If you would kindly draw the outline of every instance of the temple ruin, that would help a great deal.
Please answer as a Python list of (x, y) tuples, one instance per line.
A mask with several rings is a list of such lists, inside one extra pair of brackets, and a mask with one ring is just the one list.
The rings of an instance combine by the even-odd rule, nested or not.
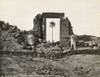
[(73, 30), (71, 24), (71, 23), (67, 17), (65, 19), (64, 17), (64, 13), (58, 13), (44, 12), (46, 13), (38, 14), (36, 15), (33, 22), (34, 24), (34, 28), (33, 29), (37, 34), (39, 37), (40, 38), (46, 40), (46, 18), (60, 18), (60, 38), (59, 36), (60, 40), (59, 39), (60, 42), (60, 46), (69, 47), (70, 45), (70, 40), (69, 39), (70, 35), (74, 34), (73, 33)]

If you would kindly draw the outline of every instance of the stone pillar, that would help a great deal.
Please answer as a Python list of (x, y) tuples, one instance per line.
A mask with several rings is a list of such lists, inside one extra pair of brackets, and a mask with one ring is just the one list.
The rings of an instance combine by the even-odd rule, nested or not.
[(43, 38), (44, 39), (46, 40), (46, 18), (45, 17), (43, 18), (44, 26)]
[(69, 47), (69, 36), (70, 38), (69, 31), (69, 21), (67, 19), (61, 18), (60, 23), (60, 45), (65, 47)]

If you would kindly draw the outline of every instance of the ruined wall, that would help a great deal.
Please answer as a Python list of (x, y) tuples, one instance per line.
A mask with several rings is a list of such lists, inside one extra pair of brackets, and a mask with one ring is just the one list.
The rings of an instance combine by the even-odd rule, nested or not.
[(3, 23), (4, 25), (4, 22), (2, 21), (0, 21), (0, 50), (3, 48), (2, 41), (3, 43), (2, 38), (2, 30), (1, 27)]
[(60, 25), (60, 45), (62, 46), (69, 47), (70, 45), (70, 35), (72, 35), (73, 34), (73, 30), (72, 29), (71, 24), (68, 18), (63, 19), (65, 18), (61, 18)]
[[(69, 42), (70, 36), (71, 35), (73, 34), (73, 30), (70, 22), (68, 18), (66, 17), (67, 18), (62, 18), (64, 17), (64, 13), (43, 13), (41, 14), (43, 15), (39, 14), (34, 18), (34, 26), (33, 30), (35, 31), (35, 35), (36, 33), (40, 38), (45, 39), (47, 38), (45, 38), (46, 36), (46, 23), (45, 25), (46, 21), (46, 18), (60, 18), (60, 45), (62, 46), (69, 47), (70, 45), (70, 40)], [(44, 31), (43, 28), (43, 24), (44, 26)]]
[(42, 28), (42, 25), (41, 27), (42, 22), (42, 18), (41, 14), (37, 14), (39, 15), (35, 16), (33, 23), (34, 23), (34, 27), (33, 30), (38, 37), (41, 38), (42, 38), (42, 30), (41, 32)]

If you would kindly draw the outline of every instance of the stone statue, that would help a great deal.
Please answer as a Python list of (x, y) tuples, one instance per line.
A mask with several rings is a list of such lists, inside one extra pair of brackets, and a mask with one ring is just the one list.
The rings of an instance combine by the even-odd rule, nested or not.
[(76, 43), (77, 45), (77, 35), (74, 35), (74, 34), (70, 36), (71, 42), (71, 48), (72, 50), (76, 50), (77, 48)]

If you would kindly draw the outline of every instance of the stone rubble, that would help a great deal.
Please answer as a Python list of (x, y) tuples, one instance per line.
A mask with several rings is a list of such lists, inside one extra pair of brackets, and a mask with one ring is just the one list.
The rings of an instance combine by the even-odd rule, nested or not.
[[(38, 38), (38, 33), (34, 36), (36, 36), (35, 40), (37, 43), (35, 51), (38, 53), (38, 56), (34, 58), (32, 55), (30, 55), (16, 56), (12, 54), (10, 55), (3, 54), (1, 55), (0, 53), (0, 77), (6, 76), (6, 75), (10, 77), (14, 76), (17, 77), (100, 77), (100, 55), (92, 54), (93, 55), (86, 54), (77, 54), (75, 55), (73, 54), (69, 56), (68, 55), (63, 57), (63, 58), (56, 59), (52, 59), (52, 53), (65, 53), (71, 50), (69, 49), (71, 48), (64, 48), (63, 46), (61, 50), (61, 47), (54, 44), (53, 48), (51, 43), (44, 42), (46, 41)], [(0, 50), (5, 51), (10, 51), (14, 52), (15, 50), (18, 51), (22, 51), (26, 50), (27, 52), (31, 50), (31, 48), (29, 44), (27, 44), (27, 38), (26, 38), (29, 31), (22, 31), (15, 26), (9, 25), (9, 23), (5, 23), (4, 21), (0, 21)], [(82, 50), (85, 49), (81, 47), (78, 49)], [(94, 50), (99, 48), (95, 47), (94, 46)], [(48, 56), (51, 55), (50, 59), (48, 59)], [(92, 47), (91, 48), (90, 51), (93, 50)], [(80, 40), (82, 40), (81, 37)], [(100, 44), (97, 40), (96, 42), (98, 42)], [(87, 51), (83, 52), (85, 53)], [(46, 54), (45, 56), (43, 55)], [(34, 34), (34, 31), (33, 32)], [(40, 40), (37, 40), (38, 39)], [(84, 40), (83, 41), (84, 43)], [(98, 51), (99, 53), (99, 50)], [(47, 58), (44, 58), (45, 57)]]

